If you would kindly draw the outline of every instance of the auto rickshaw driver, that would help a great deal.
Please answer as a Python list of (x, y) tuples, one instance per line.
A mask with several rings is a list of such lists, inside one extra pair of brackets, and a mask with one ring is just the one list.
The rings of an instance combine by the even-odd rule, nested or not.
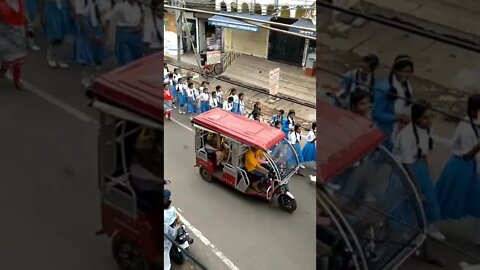
[(256, 147), (251, 147), (245, 154), (245, 166), (247, 173), (254, 176), (259, 179), (251, 179), (251, 183), (252, 187), (255, 191), (259, 193), (264, 192), (259, 188), (265, 189), (268, 175), (271, 168), (267, 163), (262, 163), (263, 154), (262, 150)]

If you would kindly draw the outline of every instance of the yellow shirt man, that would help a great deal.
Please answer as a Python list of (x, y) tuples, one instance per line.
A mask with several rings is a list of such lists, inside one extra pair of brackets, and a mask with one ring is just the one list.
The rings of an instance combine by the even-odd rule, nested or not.
[(256, 169), (261, 168), (261, 164), (260, 163), (257, 155), (259, 151), (256, 152), (256, 153), (252, 150), (254, 149), (251, 149), (247, 151), (245, 155), (245, 167), (248, 172), (252, 172), (253, 171)]

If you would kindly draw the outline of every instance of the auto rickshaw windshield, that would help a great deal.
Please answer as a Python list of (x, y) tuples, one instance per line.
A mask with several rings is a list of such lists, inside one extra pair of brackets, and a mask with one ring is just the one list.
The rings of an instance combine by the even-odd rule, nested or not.
[(291, 176), (299, 166), (299, 162), (297, 154), (294, 149), (292, 145), (285, 139), (279, 143), (268, 150), (268, 153), (279, 170), (280, 176), (282, 181), (287, 177)]
[[(423, 214), (418, 203), (418, 197), (413, 191), (411, 183), (400, 165), (382, 148), (378, 148), (345, 170), (326, 185), (328, 192), (332, 194), (335, 201), (344, 214), (360, 240), (371, 238), (370, 234), (374, 233), (376, 241), (384, 243), (378, 246), (377, 254), (381, 254), (381, 258), (370, 265), (371, 269), (377, 269), (376, 266), (386, 263), (391, 257), (403, 251), (406, 247), (397, 243), (404, 243), (416, 238), (424, 228)], [(362, 242), (364, 246), (368, 245)]]

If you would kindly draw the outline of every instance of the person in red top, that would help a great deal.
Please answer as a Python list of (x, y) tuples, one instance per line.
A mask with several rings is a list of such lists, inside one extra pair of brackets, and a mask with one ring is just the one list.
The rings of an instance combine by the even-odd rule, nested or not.
[(171, 116), (173, 109), (173, 97), (168, 84), (164, 83), (164, 116), (167, 116), (168, 120), (171, 120)]
[(0, 65), (0, 75), (5, 75), (8, 70), (12, 69), (13, 80), (14, 84), (17, 89), (20, 89), (20, 85), (21, 67), (26, 63), (27, 49), (26, 35), (25, 31), (27, 23), (25, 13), (26, 12), (23, 0), (0, 0)]

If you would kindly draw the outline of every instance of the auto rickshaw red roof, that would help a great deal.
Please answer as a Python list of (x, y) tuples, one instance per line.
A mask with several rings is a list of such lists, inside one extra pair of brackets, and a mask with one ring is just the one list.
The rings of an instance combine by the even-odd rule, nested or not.
[(317, 137), (319, 138), (320, 146), (317, 153), (317, 163), (318, 175), (321, 181), (327, 181), (331, 179), (353, 164), (377, 146), (387, 139), (386, 135), (380, 130), (370, 121), (345, 110), (341, 109), (317, 100)]
[(240, 142), (250, 146), (256, 146), (266, 151), (270, 149), (285, 138), (285, 134), (280, 130), (259, 122), (253, 121), (243, 116), (218, 108), (216, 108), (202, 114), (192, 119), (192, 122), (213, 130), (220, 130), (225, 135)]
[(153, 54), (130, 64), (102, 75), (96, 79), (89, 93), (92, 94), (101, 100), (107, 100), (108, 102), (143, 115), (159, 122), (163, 122), (163, 78), (162, 76), (163, 54)]

